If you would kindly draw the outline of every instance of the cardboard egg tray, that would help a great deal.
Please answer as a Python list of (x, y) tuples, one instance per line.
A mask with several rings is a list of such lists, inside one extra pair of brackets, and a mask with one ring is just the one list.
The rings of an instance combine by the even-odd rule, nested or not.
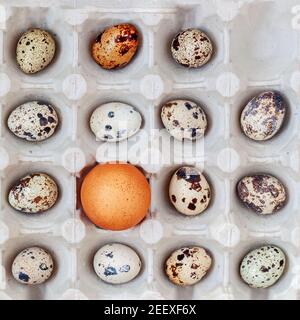
[[(300, 299), (300, 159), (299, 155), (300, 91), (300, 6), (298, 0), (244, 0), (170, 0), (118, 1), (84, 0), (8, 1), (0, 0), (0, 113), (1, 121), (0, 144), (0, 179), (1, 196), (0, 219), (0, 299)], [(147, 218), (135, 228), (120, 232), (105, 231), (95, 227), (83, 214), (76, 194), (85, 168), (93, 164), (117, 160), (128, 161), (141, 167), (149, 180), (152, 190), (152, 204)], [(271, 89), (280, 91), (288, 102), (289, 111), (282, 132), (269, 141), (257, 144), (242, 134), (239, 123), (240, 112), (250, 98), (263, 91)], [(90, 42), (107, 26), (129, 21), (138, 27), (142, 40), (138, 54), (128, 66), (120, 70), (106, 71), (97, 66), (90, 55)], [(101, 103), (120, 101), (134, 105), (143, 115), (143, 128), (137, 135), (117, 145), (96, 141), (87, 123), (93, 109)], [(186, 217), (177, 213), (168, 201), (168, 183), (173, 172), (183, 164), (196, 166), (203, 170), (212, 187), (213, 202), (204, 213), (195, 217)], [(9, 132), (5, 122), (12, 108), (32, 99), (47, 101), (55, 105), (60, 117), (60, 128), (53, 137), (41, 143), (29, 143), (18, 139)], [(289, 195), (288, 203), (279, 213), (266, 217), (253, 214), (238, 201), (235, 190), (237, 181), (246, 174), (259, 172), (270, 173), (281, 179), (287, 187)], [(14, 181), (28, 173), (41, 171), (51, 174), (59, 184), (60, 196), (58, 203), (46, 213), (39, 215), (24, 215), (13, 210), (8, 204), (7, 195), (9, 188)], [(160, 108), (165, 101), (176, 98), (185, 98), (199, 102), (204, 108), (209, 120), (209, 129), (205, 138), (196, 142), (183, 144), (170, 138), (166, 132), (161, 132)], [(140, 275), (130, 283), (115, 286), (103, 283), (92, 270), (92, 260), (97, 248), (111, 241), (125, 243), (136, 249), (143, 261), (143, 269)], [(242, 282), (238, 273), (240, 260), (249, 250), (266, 243), (278, 245), (285, 251), (288, 261), (286, 272), (279, 282), (268, 289), (252, 289)], [(169, 282), (163, 271), (164, 261), (173, 250), (191, 244), (203, 246), (210, 250), (214, 258), (213, 268), (204, 280), (192, 287), (178, 287)], [(59, 47), (55, 60), (48, 68), (34, 75), (22, 74), (15, 61), (15, 48), (18, 37), (30, 27), (41, 27), (53, 33)], [(179, 31), (190, 26), (205, 30), (215, 44), (214, 58), (201, 69), (190, 70), (179, 65), (171, 58), (170, 41)], [(39, 245), (46, 248), (53, 254), (57, 269), (49, 281), (39, 286), (27, 286), (17, 283), (11, 276), (11, 261), (20, 250), (31, 245)]]

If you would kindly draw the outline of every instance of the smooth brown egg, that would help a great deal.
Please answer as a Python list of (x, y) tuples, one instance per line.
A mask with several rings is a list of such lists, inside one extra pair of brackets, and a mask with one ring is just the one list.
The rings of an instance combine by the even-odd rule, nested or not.
[(150, 201), (151, 195), (149, 183), (143, 173), (133, 165), (127, 164), (114, 164), (99, 164), (90, 171), (84, 179), (81, 189), (81, 201), (84, 211), (90, 220), (96, 225), (101, 228), (111, 230), (124, 230), (133, 227), (143, 220), (147, 213), (150, 206)]
[(121, 24), (109, 27), (99, 34), (95, 40), (92, 45), (92, 56), (96, 62), (98, 64), (105, 69), (110, 69), (121, 68), (127, 65), (131, 60), (135, 54), (138, 48), (139, 41), (138, 40), (138, 32), (134, 25), (130, 24)]

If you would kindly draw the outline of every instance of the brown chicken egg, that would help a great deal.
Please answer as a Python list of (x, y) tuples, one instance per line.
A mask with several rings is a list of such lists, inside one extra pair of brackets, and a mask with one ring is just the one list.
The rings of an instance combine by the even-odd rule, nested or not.
[(90, 220), (97, 226), (104, 229), (113, 230), (124, 230), (133, 227), (143, 220), (147, 213), (150, 205), (150, 199), (151, 195), (149, 183), (143, 173), (133, 165), (127, 164), (121, 164), (111, 163), (109, 164), (99, 164), (90, 171), (85, 177), (81, 187), (81, 201), (83, 209)]
[(125, 23), (127, 24), (121, 24), (109, 27), (99, 34), (95, 40), (92, 44), (92, 56), (96, 63), (105, 69), (110, 69), (121, 68), (127, 65), (131, 60), (135, 54), (138, 48), (139, 41), (138, 40), (138, 32), (134, 25)]

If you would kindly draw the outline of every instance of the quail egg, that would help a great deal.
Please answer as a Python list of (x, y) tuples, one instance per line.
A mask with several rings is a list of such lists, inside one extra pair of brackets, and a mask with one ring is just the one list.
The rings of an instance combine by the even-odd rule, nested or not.
[(161, 116), (162, 121), (164, 125), (168, 132), (178, 140), (188, 139), (189, 140), (195, 140), (203, 137), (207, 128), (207, 120), (206, 115), (203, 109), (198, 105), (194, 102), (186, 100), (173, 100), (168, 102), (162, 107)]
[(36, 141), (34, 142), (42, 141), (47, 139), (53, 135), (58, 125), (59, 120), (56, 112), (53, 106), (49, 104), (43, 102), (37, 101), (30, 101), (19, 106), (14, 109), (10, 114), (7, 121), (8, 127), (11, 132), (18, 137), (28, 141)]
[(197, 168), (184, 166), (178, 169), (173, 175), (170, 182), (169, 187), (169, 197), (171, 202), (178, 212), (188, 216), (194, 216), (199, 214), (203, 212), (208, 206), (210, 202), (211, 198), (211, 190), (210, 186), (205, 177)]
[(240, 123), (241, 123), (241, 127), (245, 135), (251, 139), (257, 141), (262, 141), (269, 140), (278, 133), (282, 126), (285, 118), (287, 107), (285, 103), (283, 98), (280, 93), (272, 91), (268, 91), (260, 94), (251, 99), (244, 108), (241, 114)]
[(111, 26), (107, 28), (101, 33), (96, 38), (92, 45), (92, 56), (96, 63), (105, 69), (110, 69), (121, 68), (127, 65), (132, 59), (136, 53), (138, 48), (139, 43), (138, 36), (138, 32), (135, 26), (131, 24), (126, 23), (122, 24)]
[(171, 45), (171, 49), (172, 55), (176, 62), (186, 67), (195, 68), (201, 67), (207, 63), (211, 58), (213, 53), (213, 46), (211, 41), (207, 34), (200, 30), (196, 29), (187, 29), (177, 34), (173, 40)]
[(127, 104), (118, 102), (112, 102), (101, 105), (95, 109), (91, 116), (90, 121), (90, 127), (92, 131), (95, 135), (97, 139), (104, 141), (113, 142), (121, 141), (129, 138), (138, 132), (142, 124), (142, 117), (138, 110), (131, 106)]
[(8, 197), (9, 204), (15, 209), (24, 213), (40, 213), (45, 211), (49, 209), (56, 203), (58, 196), (58, 188), (56, 183), (49, 175), (42, 173), (35, 173), (27, 175), (19, 180), (15, 185), (11, 187)]
[(42, 248), (38, 247), (29, 247), (20, 252), (16, 257), (13, 262), (12, 267), (12, 272), (13, 276), (18, 282), (29, 285), (35, 285), (43, 283), (49, 279), (53, 271), (54, 265), (53, 259), (49, 252)]
[(94, 265), (94, 269), (99, 278), (104, 281), (111, 284), (119, 284), (126, 283), (134, 279), (140, 272), (142, 263), (138, 255), (133, 249), (126, 245), (118, 243), (111, 243), (105, 245), (98, 250), (95, 255), (93, 265)]
[(269, 287), (273, 285), (279, 280), (283, 273), (285, 268), (286, 262), (286, 258), (284, 253), (279, 247), (272, 245), (265, 245), (249, 252), (245, 256), (242, 261), (240, 267), (240, 274), (243, 280), (250, 286), (254, 288), (265, 288)]
[(287, 193), (283, 184), (283, 183), (276, 178), (270, 175), (266, 174), (258, 174), (254, 175), (246, 176), (240, 180), (237, 186), (237, 190), (239, 199), (250, 209), (259, 214), (264, 215), (272, 214), (276, 212), (282, 208), (286, 204), (287, 198)]
[(48, 66), (54, 58), (56, 47), (55, 40), (49, 32), (36, 28), (32, 28), (34, 29), (30, 29), (24, 33), (22, 35), (18, 41), (16, 51), (16, 59), (19, 66), (22, 71), (27, 74), (31, 74), (36, 73), (42, 70)]
[(165, 264), (165, 271), (170, 281), (178, 285), (184, 286), (188, 286), (193, 285), (199, 282), (208, 272), (212, 265), (212, 258), (209, 252), (204, 248), (194, 246), (196, 247), (184, 247), (177, 250), (173, 252), (167, 260)]

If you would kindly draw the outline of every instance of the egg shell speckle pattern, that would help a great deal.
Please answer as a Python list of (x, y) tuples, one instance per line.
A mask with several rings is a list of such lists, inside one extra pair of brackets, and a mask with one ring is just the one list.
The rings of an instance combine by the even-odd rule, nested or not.
[(118, 102), (113, 102), (104, 104), (96, 108), (92, 114), (90, 120), (90, 127), (92, 131), (95, 135), (97, 139), (104, 141), (112, 142), (121, 141), (131, 137), (139, 130), (142, 124), (142, 117), (140, 113), (133, 107), (127, 104)]
[(138, 48), (139, 41), (138, 40), (138, 32), (134, 25), (128, 24), (120, 24), (113, 26), (109, 27), (100, 34), (98, 36), (92, 45), (92, 55), (94, 59), (99, 65), (105, 69), (110, 69), (121, 68), (127, 65), (132, 59), (136, 52)]
[(26, 176), (21, 179), (17, 184), (10, 189), (8, 199), (9, 202), (12, 207), (17, 210), (26, 213), (40, 213), (45, 211), (49, 209), (56, 203), (58, 196), (58, 189), (57, 185), (53, 179), (49, 175), (42, 173), (35, 173)]
[(137, 253), (131, 248), (126, 245), (118, 243), (112, 243), (104, 246), (98, 250), (94, 257), (94, 269), (99, 278), (106, 282), (113, 284), (120, 284), (128, 282), (134, 279), (139, 273), (141, 269), (141, 261)]
[(55, 41), (49, 32), (39, 29), (28, 29), (20, 38), (17, 45), (16, 52), (16, 60), (22, 71), (28, 74), (31, 74), (39, 72), (50, 64), (54, 57), (56, 48)]
[(37, 101), (30, 101), (19, 106), (14, 109), (10, 114), (7, 121), (7, 124), (10, 131), (17, 136), (28, 141), (42, 141), (47, 139), (53, 135), (58, 125), (58, 117), (56, 111), (52, 105)]
[(260, 141), (268, 140), (278, 133), (283, 123), (286, 113), (286, 105), (284, 102), (283, 98), (279, 93), (271, 91), (267, 91), (269, 92), (264, 92), (253, 98), (248, 103), (245, 107), (242, 112), (240, 121), (242, 129), (246, 136), (253, 140)]
[(52, 257), (46, 250), (39, 247), (31, 247), (25, 249), (18, 254), (14, 260), (12, 266), (12, 272), (13, 276), (18, 282), (29, 285), (35, 285), (40, 284), (48, 280), (52, 273), (53, 272), (54, 264)]
[(206, 179), (202, 173), (197, 169), (193, 167), (181, 167), (174, 173), (171, 179), (169, 186), (169, 197), (172, 204), (173, 204), (177, 211), (185, 215), (190, 215), (188, 216), (196, 215), (201, 213), (208, 207), (211, 197), (211, 190), (209, 185)]
[(270, 175), (262, 174), (258, 174), (256, 175), (246, 176), (239, 181), (237, 188), (238, 195), (241, 201), (250, 209), (261, 215), (271, 214), (276, 212), (282, 208), (286, 204), (287, 198), (287, 194), (284, 185), (276, 178)]
[(168, 102), (162, 107), (161, 116), (162, 121), (165, 127), (171, 135), (178, 140), (188, 139), (189, 140), (195, 140), (202, 137), (205, 133), (207, 126), (207, 120), (206, 115), (202, 108), (194, 102), (186, 100), (173, 100)]
[(184, 247), (173, 252), (167, 260), (165, 264), (165, 271), (171, 282), (178, 285), (184, 286), (193, 285), (200, 281), (207, 273), (211, 267), (212, 263), (212, 258), (210, 254), (204, 248), (200, 247)]
[(188, 29), (183, 31), (176, 35), (172, 42), (171, 46), (171, 50), (173, 58), (180, 64), (187, 67), (196, 68), (200, 67), (206, 64), (210, 60), (213, 53), (213, 46), (211, 41), (205, 33), (200, 30), (196, 29)]
[(250, 286), (254, 288), (266, 288), (271, 286), (277, 282), (282, 275), (284, 271), (286, 263), (286, 258), (284, 252), (279, 248), (275, 246), (271, 245), (266, 245), (259, 248), (249, 252), (243, 259), (240, 266), (240, 273), (243, 280)]

